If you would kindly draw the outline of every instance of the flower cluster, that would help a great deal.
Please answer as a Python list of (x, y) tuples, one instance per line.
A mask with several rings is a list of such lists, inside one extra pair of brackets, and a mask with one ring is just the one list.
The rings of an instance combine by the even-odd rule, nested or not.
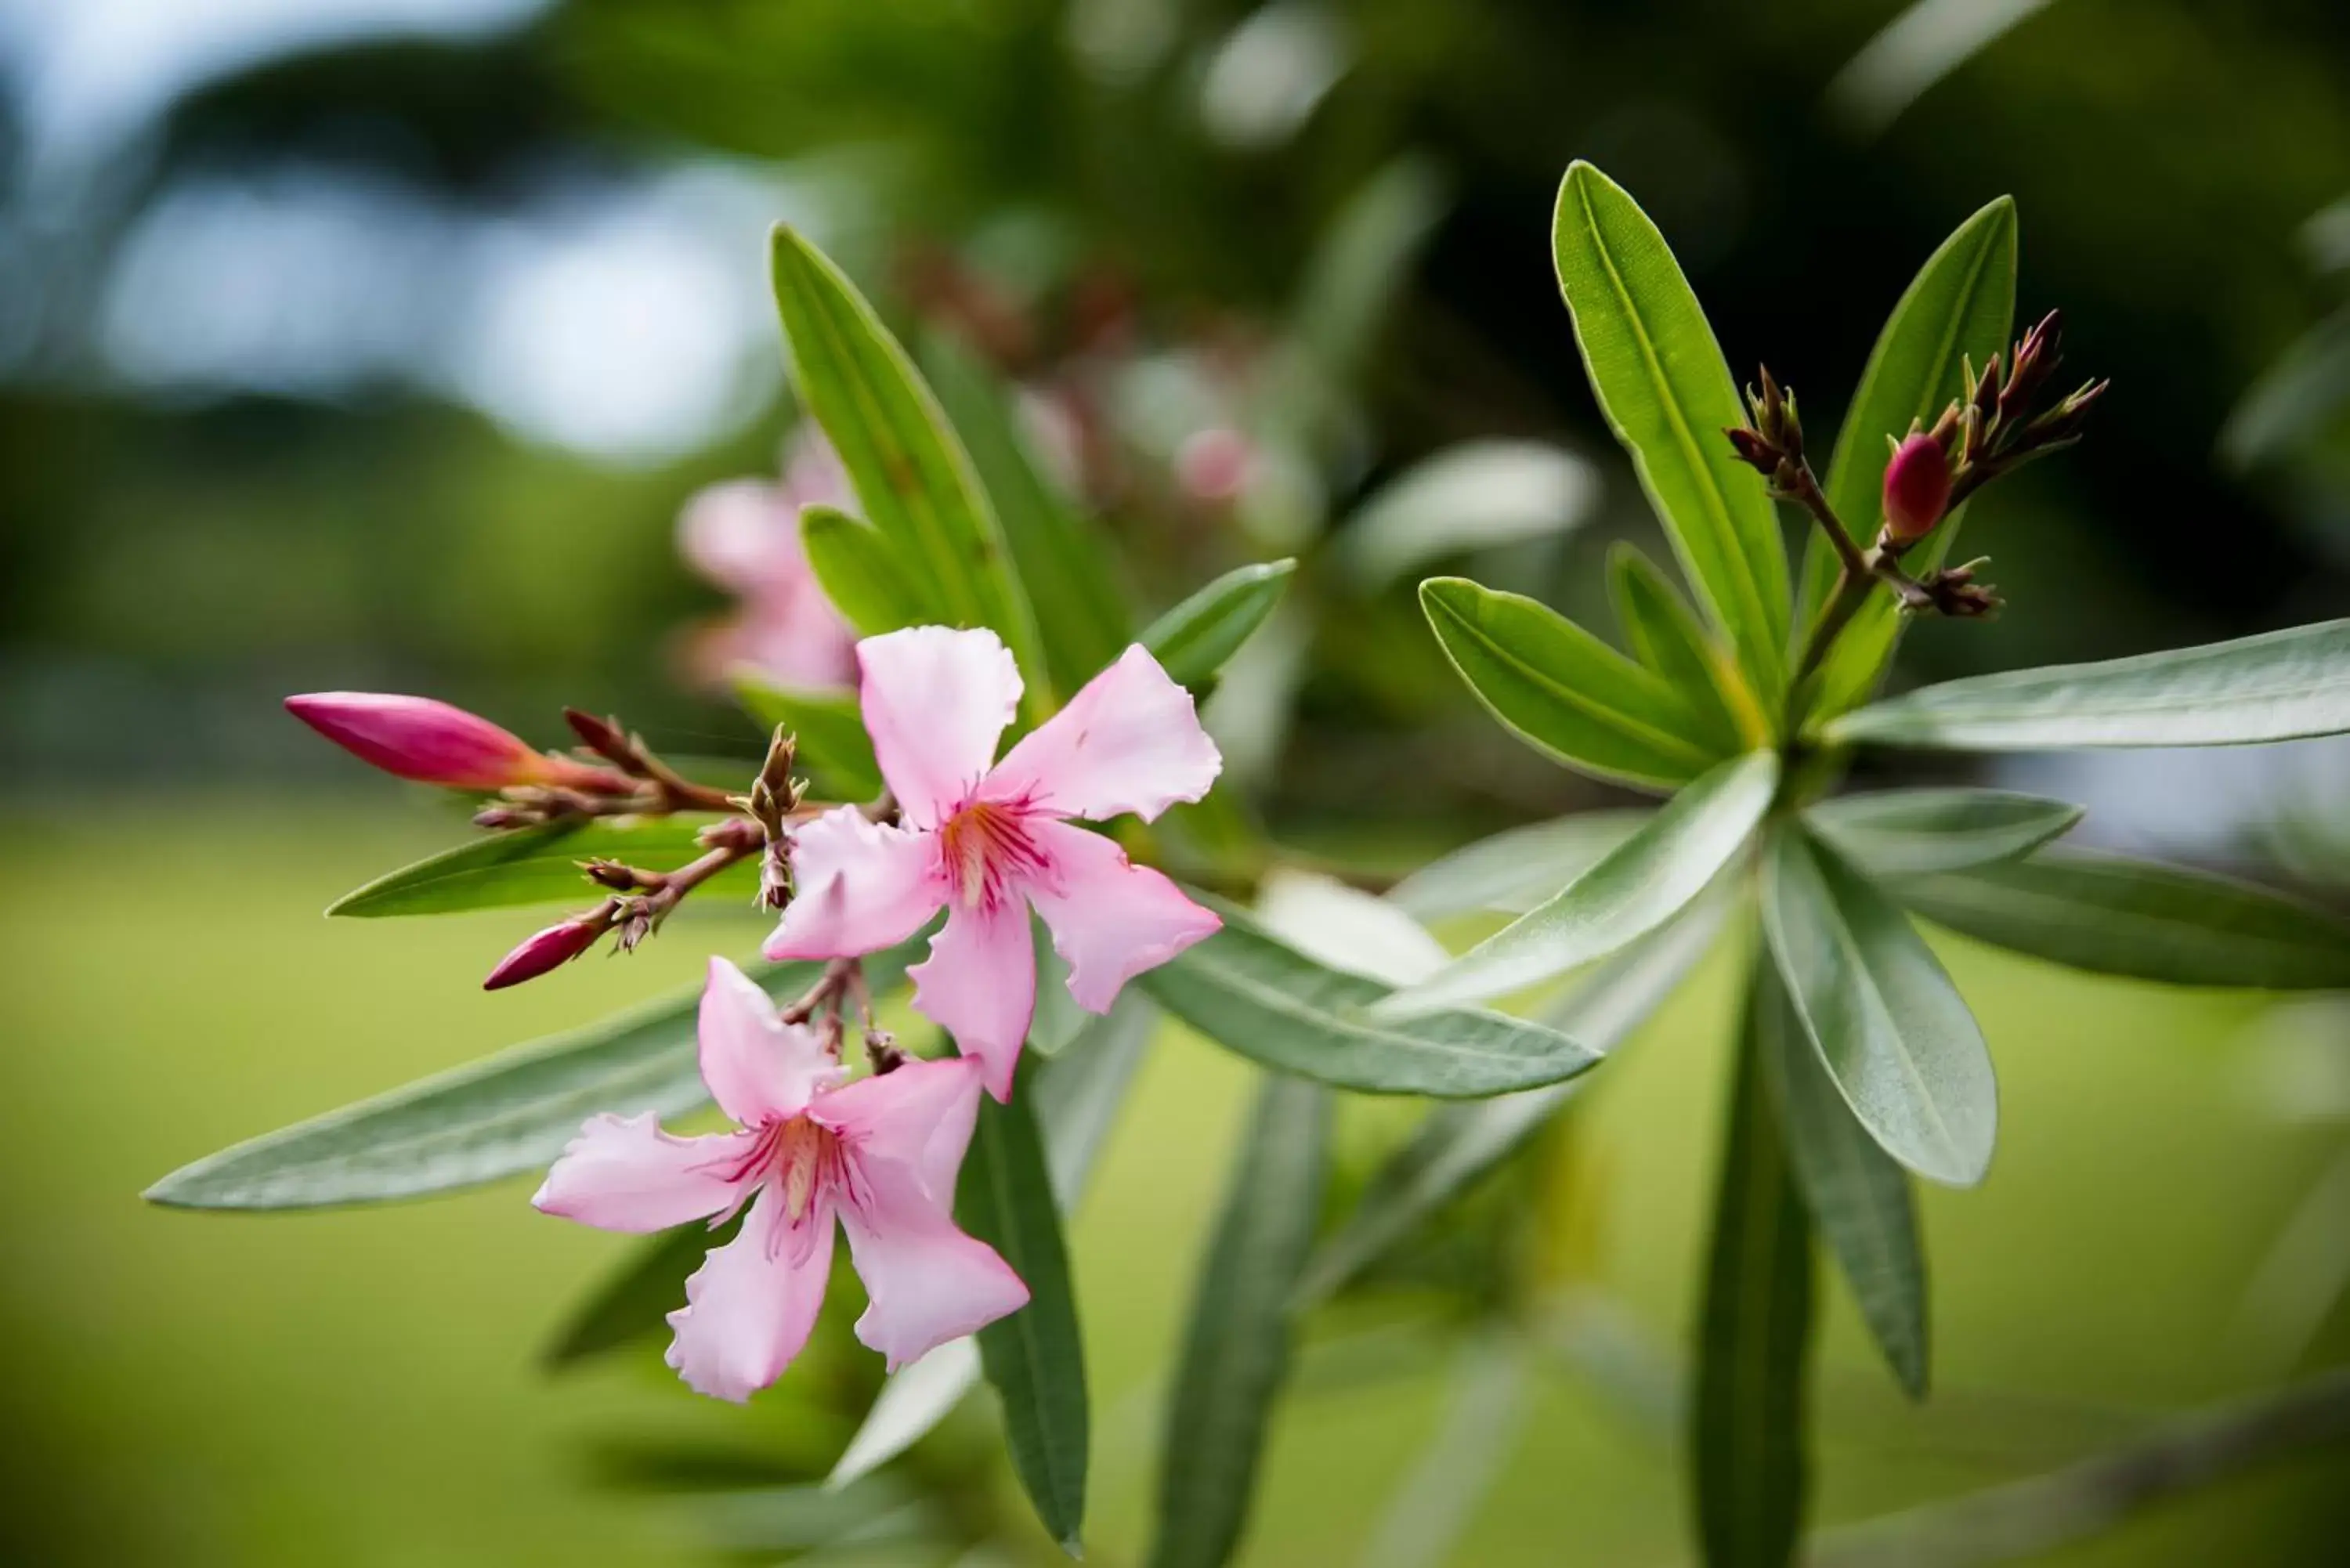
[[(490, 974), (492, 990), (538, 976), (587, 951), (608, 930), (632, 948), (693, 888), (741, 859), (762, 857), (762, 905), (782, 907), (767, 958), (827, 961), (817, 986), (783, 1009), (724, 959), (712, 959), (700, 1012), (700, 1071), (733, 1132), (681, 1138), (645, 1116), (593, 1117), (556, 1163), (534, 1202), (542, 1210), (606, 1230), (649, 1232), (698, 1220), (742, 1225), (688, 1282), (668, 1360), (696, 1390), (737, 1401), (775, 1380), (806, 1341), (828, 1277), (837, 1220), (870, 1301), (856, 1332), (896, 1367), (1024, 1305), (1027, 1289), (998, 1254), (952, 1223), (953, 1189), (983, 1091), (1008, 1101), (1037, 998), (1032, 911), (1044, 921), (1080, 1007), (1107, 1012), (1126, 981), (1215, 932), (1220, 919), (1087, 823), (1130, 815), (1146, 822), (1211, 790), (1222, 765), (1185, 691), (1141, 646), (1131, 647), (1053, 716), (995, 756), (1024, 691), (1014, 658), (993, 632), (918, 626), (855, 645), (862, 715), (888, 794), (876, 804), (802, 806), (789, 739), (780, 736), (748, 795), (731, 796), (681, 778), (614, 721), (568, 715), (583, 745), (577, 759), (539, 753), (488, 721), (421, 698), (334, 692), (288, 701), (296, 714), (364, 759), (402, 777), (501, 796), (476, 819), (493, 829), (583, 816), (722, 809), (728, 815), (700, 833), (702, 855), (675, 872), (588, 861), (581, 869), (612, 897), (525, 940)], [(910, 940), (945, 911), (926, 961), (911, 968), (914, 1009), (949, 1033), (960, 1054), (933, 1062), (906, 1056), (876, 1026), (859, 966), (863, 957)], [(841, 1057), (847, 1006), (860, 1007), (871, 1072), (852, 1083)]]

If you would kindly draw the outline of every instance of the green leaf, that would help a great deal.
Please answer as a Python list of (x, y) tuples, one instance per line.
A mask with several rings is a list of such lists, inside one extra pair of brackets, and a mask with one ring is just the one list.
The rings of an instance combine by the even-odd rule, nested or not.
[(1721, 764), (1675, 797), (1638, 831), (1544, 904), (1473, 948), (1430, 978), (1399, 992), (1371, 1010), (1376, 1017), (1399, 1018), (1518, 991), (1607, 954), (1663, 924), (1695, 899), (1746, 845), (1772, 803), (1779, 774), (1775, 753), (1761, 752)]
[[(704, 815), (605, 819), (513, 829), (485, 836), (387, 874), (342, 897), (326, 909), (328, 916), (370, 918), (431, 914), (568, 900), (586, 903), (603, 895), (580, 871), (580, 861), (608, 857), (648, 870), (675, 870), (703, 853), (694, 836), (713, 819)], [(732, 868), (711, 884), (718, 891), (747, 892), (756, 867)]]
[(1803, 1026), (1841, 1093), (1869, 1133), (1894, 1159), (1932, 1180), (1962, 1187), (1980, 1181), (1988, 1166), (1996, 1133), (1997, 1096), (1991, 1064), (1981, 1032), (1946, 973), (1898, 909), (1867, 878), (1836, 854), (1792, 826), (1775, 833), (1764, 861), (1762, 911), (1770, 946)]
[[(286, 1210), (383, 1201), (446, 1192), (547, 1167), (593, 1114), (656, 1112), (666, 1119), (693, 1111), (708, 1102), (694, 1054), (699, 986), (573, 1031), (529, 1044), (239, 1145), (181, 1168), (148, 1189), (147, 1199), (170, 1206), (204, 1209)], [(821, 971), (817, 963), (795, 963), (754, 970), (754, 978), (781, 1001), (801, 994)], [(867, 960), (868, 981), (877, 993), (899, 984), (906, 966), (920, 958), (925, 938)]]
[(1929, 1383), (1928, 1291), (1923, 1251), (1908, 1174), (1880, 1149), (1844, 1101), (1815, 1053), (1773, 964), (1763, 961), (1753, 969), (1752, 1023), (1799, 1186), (1813, 1223), (1837, 1260), (1867, 1328), (1902, 1386), (1913, 1398), (1923, 1398)]
[(1330, 1115), (1329, 1094), (1317, 1084), (1270, 1075), (1261, 1089), (1197, 1283), (1162, 1446), (1156, 1533), (1149, 1568), (1220, 1568), (1231, 1559), (1244, 1530), (1269, 1417), (1290, 1360), (1292, 1324), (1288, 1303), (1313, 1238), (1324, 1187)]
[(967, 1337), (948, 1341), (889, 1376), (826, 1480), (827, 1490), (837, 1490), (868, 1475), (899, 1456), (939, 1425), (976, 1386), (983, 1373), (976, 1340)]
[(1658, 567), (1632, 544), (1619, 541), (1608, 555), (1610, 596), (1638, 659), (1690, 699), (1707, 722), (1706, 737), (1722, 758), (1767, 742), (1772, 727), (1731, 657), (1717, 645), (1679, 592)]
[(1698, 1524), (1706, 1568), (1790, 1568), (1801, 1530), (1808, 1487), (1804, 1392), (1814, 1303), (1814, 1264), (1808, 1222), (1766, 1090), (1756, 997), (1750, 995), (1748, 1021), (1738, 1048), (1700, 1324), (1690, 1440)]
[(860, 634), (869, 636), (942, 619), (948, 613), (932, 603), (892, 543), (877, 529), (830, 506), (812, 505), (803, 508), (800, 522), (802, 542), (811, 567), (829, 600)]
[[(1582, 1083), (1575, 1080), (1480, 1100), (1440, 1105), (1426, 1116), (1411, 1138), (1377, 1168), (1347, 1221), (1316, 1251), (1297, 1289), (1300, 1310), (1326, 1300), (1385, 1252), (1516, 1151), (1556, 1114)], [(1711, 898), (1613, 957), (1543, 1013), (1541, 1021), (1602, 1052), (1612, 1050), (1665, 999), (1711, 945), (1721, 927), (1725, 903)]]
[(1624, 842), (1654, 814), (1648, 809), (1632, 808), (1587, 811), (1495, 834), (1434, 860), (1399, 881), (1384, 897), (1423, 922), (1490, 909), (1520, 915), (1536, 907)]
[(544, 1362), (550, 1370), (561, 1370), (634, 1342), (663, 1325), (666, 1314), (685, 1301), (684, 1281), (699, 1268), (709, 1252), (731, 1241), (739, 1220), (731, 1220), (715, 1230), (702, 1223), (684, 1224), (643, 1240), (575, 1314), (545, 1352)]
[(878, 798), (883, 784), (855, 691), (790, 688), (746, 670), (736, 673), (733, 685), (742, 706), (766, 730), (781, 727), (797, 738), (799, 765), (818, 797), (859, 802)]
[(1543, 1384), (1527, 1344), (1505, 1331), (1477, 1334), (1461, 1347), (1440, 1423), (1429, 1436), (1419, 1459), (1393, 1492), (1361, 1562), (1361, 1568), (1440, 1568), (1451, 1562), (1516, 1447), (1524, 1424), (1528, 1397)]
[(1046, 663), (1057, 689), (1072, 693), (1124, 651), (1131, 640), (1132, 623), (1098, 523), (1081, 514), (1045, 476), (1018, 421), (1008, 391), (972, 351), (956, 339), (936, 335), (925, 342), (925, 363), (939, 400), (966, 444), (974, 468), (995, 508), (1010, 556), (1034, 610)]
[[(1890, 453), (1885, 438), (1906, 435), (1913, 421), (1930, 426), (1952, 400), (1966, 393), (1964, 364), (1970, 358), (1978, 371), (2006, 347), (2012, 332), (2017, 271), (2017, 223), (2012, 201), (2002, 196), (1978, 211), (1937, 249), (1908, 287), (1881, 331), (1839, 431), (1825, 486), (1831, 505), (1862, 548), (1874, 545), (1881, 520), (1883, 475)], [(1820, 669), (1812, 712), (1832, 717), (1866, 700), (1890, 657), (1903, 624), (1890, 595), (1873, 593), (1848, 624)], [(1814, 532), (1808, 536), (1799, 626), (1808, 628), (1826, 604), (1839, 568), (1835, 551)], [(1955, 514), (1908, 556), (1914, 570), (1932, 567), (1945, 559), (1962, 519)]]
[(1925, 918), (1979, 940), (2087, 971), (2187, 985), (2329, 990), (2350, 987), (2350, 924), (2326, 910), (2278, 892), (2210, 872), (2077, 850), (2046, 851), (2030, 859), (1905, 880), (1896, 886), (1902, 902)]
[(1237, 568), (1216, 578), (1158, 618), (1139, 639), (1178, 683), (1195, 687), (1215, 674), (1274, 611), (1286, 592), (1297, 562), (1288, 558)]
[(2068, 831), (2084, 815), (2083, 808), (2071, 803), (2012, 792), (1958, 787), (1893, 790), (1848, 795), (1811, 806), (1804, 814), (1806, 827), (1838, 852), (1880, 879), (1917, 876), (2020, 858)]
[(1558, 276), (1592, 384), (1611, 428), (1628, 452), (1684, 568), (1712, 619), (1728, 637), (1749, 680), (1773, 714), (1784, 689), (1789, 617), (1789, 577), (1776, 514), (1759, 476), (1738, 462), (1722, 431), (1745, 422), (1744, 410), (1707, 318), (1660, 233), (1627, 193), (1590, 165), (1577, 161), (1563, 181), (1555, 218), (1554, 246)]
[(1598, 1059), (1587, 1046), (1555, 1030), (1496, 1013), (1464, 1010), (1440, 1011), (1400, 1023), (1381, 1023), (1365, 1012), (1390, 992), (1381, 983), (1323, 966), (1277, 940), (1240, 910), (1218, 899), (1201, 898), (1223, 918), (1223, 930), (1139, 978), (1150, 998), (1201, 1034), (1273, 1069), (1366, 1092), (1421, 1094), (1438, 1097), (1474, 1097), (1560, 1081), (1584, 1071)]
[[(1160, 1015), (1139, 992), (1129, 991), (1058, 1057), (1037, 1070), (1026, 1089), (1041, 1128), (1054, 1195), (1064, 1216), (1074, 1211), (1109, 1127), (1122, 1106)], [(975, 1343), (963, 1339), (950, 1342), (890, 1376), (825, 1483), (829, 1490), (844, 1487), (888, 1463), (935, 1428), (957, 1406), (983, 1375)]]
[(962, 1229), (996, 1250), (1030, 1289), (1028, 1304), (978, 1332), (983, 1368), (1000, 1396), (1012, 1461), (1046, 1532), (1074, 1556), (1079, 1554), (1087, 1485), (1088, 1413), (1082, 1346), (1059, 1212), (1033, 1109), (1026, 1095), (1016, 1093), (1009, 1105), (983, 1100), (962, 1173), (955, 1212)]
[(1352, 514), (1335, 545), (1341, 570), (1361, 591), (1376, 593), (1437, 558), (1569, 532), (1585, 522), (1596, 507), (1601, 483), (1587, 461), (1550, 443), (1526, 441), (1475, 441), (1446, 448), (1414, 465), (1380, 488)]
[(1408, 154), (1385, 164), (1353, 192), (1319, 237), (1308, 262), (1292, 317), (1294, 337), (1330, 383), (1344, 389), (1354, 387), (1412, 266), (1446, 207), (1443, 177), (1427, 158)]
[(795, 387), (844, 462), (864, 513), (920, 591), (913, 597), (951, 625), (992, 628), (1003, 638), (1028, 679), (1027, 710), (1036, 717), (1050, 710), (1050, 692), (1031, 611), (1010, 568), (1003, 534), (968, 456), (905, 352), (845, 274), (788, 225), (777, 225), (772, 242), (773, 281)]
[(2350, 620), (2336, 620), (2225, 642), (2100, 662), (1981, 676), (1932, 686), (1848, 713), (1826, 732), (1837, 742), (1869, 742), (1918, 747), (1990, 752), (2238, 744), (2329, 734), (2350, 730)]
[(1562, 763), (1597, 777), (1653, 787), (1684, 784), (1714, 762), (1700, 711), (1669, 683), (1536, 600), (1485, 588), (1466, 579), (1439, 577), (1421, 583), (1420, 600), (1430, 627), (1460, 675), (1493, 715), (1523, 740)]

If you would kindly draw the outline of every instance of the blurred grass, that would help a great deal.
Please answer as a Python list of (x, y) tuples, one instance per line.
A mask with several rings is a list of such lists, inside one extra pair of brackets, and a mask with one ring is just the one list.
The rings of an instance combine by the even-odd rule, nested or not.
[[(598, 1439), (651, 1435), (754, 1446), (783, 1414), (694, 1400), (650, 1357), (551, 1381), (535, 1365), (545, 1338), (623, 1244), (533, 1214), (522, 1182), (434, 1204), (324, 1215), (217, 1218), (148, 1210), (138, 1190), (178, 1164), (237, 1139), (692, 979), (706, 950), (748, 950), (758, 928), (724, 916), (681, 920), (633, 961), (588, 960), (544, 982), (491, 997), (474, 982), (537, 912), (378, 922), (322, 920), (320, 908), (371, 874), (459, 838), (462, 828), (390, 794), (286, 811), (125, 797), (102, 817), (23, 809), (0, 836), (14, 893), (1, 919), (0, 1035), (10, 1046), (1, 1110), (0, 1413), (10, 1429), (0, 1559), (48, 1563), (649, 1564), (695, 1561), (697, 1535), (685, 1505), (596, 1490), (585, 1461)], [(2261, 1010), (2259, 999), (2088, 981), (1950, 943), (1945, 950), (1980, 1011), (2002, 1075), (2002, 1147), (1984, 1189), (1924, 1199), (1935, 1280), (1937, 1394), (1922, 1410), (1900, 1403), (1835, 1285), (1823, 1365), (1822, 1518), (1846, 1519), (2048, 1467), (2127, 1436), (2157, 1411), (2215, 1399), (2276, 1373), (2216, 1355), (2243, 1280), (2332, 1135), (2267, 1121), (2228, 1042)], [(1237, 1061), (1170, 1033), (1143, 1076), (1075, 1239), (1097, 1399), (1093, 1560), (1131, 1562), (1149, 1520), (1158, 1376), (1179, 1332), (1194, 1255), (1249, 1077)], [(1718, 960), (1594, 1084), (1578, 1160), (1603, 1180), (1596, 1268), (1662, 1352), (1677, 1351), (1700, 1251), (1732, 968)], [(1679, 1484), (1668, 1449), (1617, 1420), (1563, 1361), (1534, 1392), (1525, 1435), (1456, 1563), (1660, 1564), (1681, 1560)], [(1292, 1402), (1276, 1432), (1248, 1559), (1258, 1565), (1351, 1562), (1437, 1417), (1440, 1379), (1417, 1372)], [(2085, 1565), (2330, 1562), (2350, 1521), (2338, 1452), (2230, 1487), (2057, 1561)]]

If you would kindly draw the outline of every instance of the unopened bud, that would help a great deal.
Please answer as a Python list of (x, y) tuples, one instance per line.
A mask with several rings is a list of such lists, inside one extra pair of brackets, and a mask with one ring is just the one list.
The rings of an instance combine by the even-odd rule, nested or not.
[(454, 789), (487, 792), (513, 786), (572, 782), (588, 769), (537, 752), (512, 733), (481, 717), (437, 701), (416, 696), (363, 692), (321, 692), (288, 697), (284, 705), (298, 719), (360, 759), (399, 777)]
[(588, 952), (609, 928), (618, 901), (608, 900), (595, 910), (533, 934), (502, 959), (483, 982), (487, 992), (506, 988), (538, 977)]
[(1883, 489), (1883, 505), (1887, 533), (1895, 544), (1908, 545), (1926, 535), (1941, 519), (1950, 501), (1952, 481), (1949, 458), (1941, 443), (1929, 433), (1913, 434), (1899, 444), (1886, 468)]

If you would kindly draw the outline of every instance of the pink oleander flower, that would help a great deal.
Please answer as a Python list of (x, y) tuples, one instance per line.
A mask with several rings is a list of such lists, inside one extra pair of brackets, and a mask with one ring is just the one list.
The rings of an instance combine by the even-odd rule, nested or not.
[(436, 700), (409, 695), (364, 692), (319, 692), (287, 697), (285, 708), (316, 731), (373, 766), (405, 779), (459, 790), (487, 792), (520, 785), (610, 783), (609, 772), (536, 751), (514, 734), (481, 717)]
[(899, 806), (901, 826), (878, 826), (851, 807), (831, 812), (797, 829), (791, 856), (797, 892), (764, 949), (770, 958), (828, 958), (873, 952), (912, 936), (943, 906), (949, 915), (925, 961), (910, 970), (917, 1010), (951, 1033), (962, 1053), (983, 1062), (988, 1091), (1007, 1099), (1035, 1001), (1030, 906), (1042, 917), (1069, 969), (1069, 992), (1089, 1012), (1107, 1012), (1125, 982), (1215, 932), (1222, 923), (1155, 869), (1133, 866), (1113, 840), (1073, 824), (1131, 813), (1149, 822), (1176, 802), (1199, 801), (1217, 779), (1222, 759), (1196, 720), (1192, 698), (1138, 644), (1081, 689), (1066, 708), (994, 762), (994, 751), (1024, 690), (1014, 659), (993, 632), (922, 626), (865, 639), (858, 645), (863, 716), (882, 774)]
[(837, 1220), (869, 1301), (854, 1331), (894, 1369), (1025, 1305), (1029, 1291), (994, 1250), (959, 1229), (951, 1218), (955, 1182), (974, 1124), (980, 1085), (975, 1064), (965, 1060), (918, 1061), (842, 1085), (844, 1071), (808, 1027), (783, 1023), (767, 995), (729, 961), (712, 958), (698, 1018), (700, 1071), (720, 1108), (739, 1125), (735, 1131), (687, 1138), (663, 1131), (654, 1115), (594, 1116), (555, 1164), (533, 1201), (539, 1210), (609, 1231), (641, 1233), (744, 1214), (737, 1237), (712, 1251), (684, 1287), (688, 1304), (667, 1315), (675, 1334), (666, 1359), (695, 1390), (739, 1403), (778, 1379), (806, 1342), (827, 1289)]
[(691, 646), (690, 659), (702, 678), (722, 683), (733, 667), (746, 664), (786, 684), (839, 686), (850, 679), (855, 633), (827, 598), (804, 553), (798, 518), (805, 505), (853, 505), (848, 479), (834, 451), (812, 425), (805, 425), (788, 448), (781, 480), (741, 479), (712, 483), (690, 499), (679, 518), (679, 546), (686, 561), (710, 582), (739, 597), (740, 614), (702, 630)]

